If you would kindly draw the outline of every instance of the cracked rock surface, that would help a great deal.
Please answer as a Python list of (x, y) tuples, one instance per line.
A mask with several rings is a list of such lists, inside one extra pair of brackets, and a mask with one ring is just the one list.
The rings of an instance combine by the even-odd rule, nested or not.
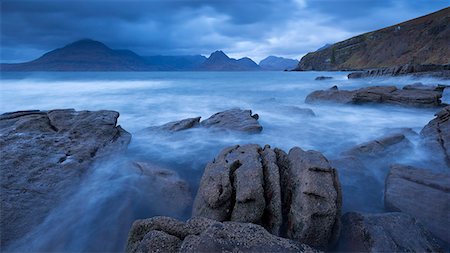
[(206, 166), (194, 204), (193, 211), (193, 216), (200, 216), (219, 221), (231, 221), (248, 222), (262, 225), (273, 234), (283, 236), (320, 249), (326, 249), (338, 240), (340, 224), (340, 215), (342, 200), (340, 185), (336, 170), (331, 167), (328, 161), (321, 153), (314, 151), (305, 151), (297, 147), (293, 148), (287, 153), (279, 149), (273, 149), (267, 145), (263, 148), (255, 144), (243, 145), (226, 148), (211, 162)]
[(72, 109), (61, 110), (41, 111), (22, 111), (4, 114), (0, 115), (0, 132), (1, 204), (1, 225), (2, 229), (1, 248), (5, 247), (8, 243), (23, 236), (35, 226), (41, 223), (51, 209), (61, 200), (68, 196), (70, 189), (79, 182), (85, 173), (96, 160), (103, 158), (112, 153), (124, 150), (127, 146), (131, 138), (130, 134), (117, 125), (118, 112), (110, 111), (76, 111)]
[(262, 227), (258, 225), (250, 223), (226, 222), (221, 222), (201, 217), (193, 217), (185, 223), (169, 217), (160, 216), (148, 219), (135, 221), (130, 231), (126, 249), (126, 253), (151, 252), (318, 252), (312, 248), (301, 243), (272, 235)]

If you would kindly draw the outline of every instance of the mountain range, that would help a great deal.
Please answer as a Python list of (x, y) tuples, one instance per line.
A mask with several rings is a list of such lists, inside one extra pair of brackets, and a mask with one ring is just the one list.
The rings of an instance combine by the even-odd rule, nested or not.
[(450, 7), (438, 11), (415, 19), (414, 19), (371, 32), (362, 34), (340, 42), (331, 45), (327, 45), (314, 52), (306, 54), (301, 60), (296, 69), (301, 71), (316, 70), (322, 71), (339, 70), (354, 70), (391, 67), (408, 64), (429, 64), (444, 65), (450, 63)]
[[(168, 56), (159, 55), (151, 56), (141, 56), (129, 50), (116, 50), (110, 48), (101, 42), (89, 39), (84, 39), (72, 43), (60, 48), (53, 50), (30, 62), (9, 64), (5, 63), (0, 65), (1, 71), (253, 71), (264, 70), (261, 67), (248, 57), (237, 59), (230, 58), (223, 51), (215, 51), (208, 57), (200, 55), (190, 55)], [(285, 68), (285, 64), (276, 68), (276, 65), (272, 70), (280, 70)], [(294, 60), (284, 59), (290, 61)]]

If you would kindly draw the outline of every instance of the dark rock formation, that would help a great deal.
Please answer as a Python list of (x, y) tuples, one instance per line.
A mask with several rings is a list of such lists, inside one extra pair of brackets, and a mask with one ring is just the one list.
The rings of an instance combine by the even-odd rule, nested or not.
[(258, 121), (259, 117), (257, 113), (253, 115), (251, 110), (231, 109), (225, 111), (216, 113), (207, 119), (201, 122), (201, 126), (206, 127), (211, 127), (231, 130), (236, 131), (248, 132), (253, 133), (258, 133), (262, 131), (262, 127)]
[(425, 89), (422, 87), (418, 88), (413, 86), (409, 86), (404, 89), (399, 89), (394, 86), (373, 86), (350, 91), (348, 90), (340, 90), (335, 86), (327, 90), (314, 91), (307, 96), (305, 100), (306, 103), (313, 103), (322, 101), (329, 102), (349, 104), (364, 104), (371, 103), (378, 104), (380, 103), (406, 106), (423, 107), (433, 107), (442, 106), (441, 97), (442, 99), (443, 90), (438, 86), (429, 89)]
[(443, 167), (450, 167), (450, 107), (449, 105), (436, 114), (436, 118), (432, 120), (421, 130), (420, 134), (423, 139), (423, 145), (430, 151), (429, 154), (430, 159), (434, 161), (439, 165)]
[(1, 226), (2, 230), (1, 239), (2, 248), (12, 241), (22, 237), (42, 221), (53, 207), (68, 194), (72, 187), (78, 184), (83, 176), (94, 162), (112, 153), (125, 149), (130, 141), (131, 135), (116, 124), (119, 113), (112, 111), (77, 111), (69, 109), (68, 110), (34, 111), (22, 111), (4, 114), (0, 115), (0, 158), (1, 178)]
[(448, 40), (450, 32), (450, 8), (448, 7), (439, 11), (411, 20), (382, 29), (357, 36), (334, 44), (321, 50), (309, 53), (302, 58), (296, 70), (317, 70), (321, 71), (330, 70), (354, 70), (363, 69), (384, 68), (398, 66), (408, 64), (449, 64), (450, 52), (450, 47), (448, 47)]
[(212, 71), (242, 71), (261, 70), (260, 66), (250, 59), (251, 58), (246, 57), (236, 60), (237, 59), (229, 58), (223, 51), (215, 51), (195, 70)]
[(395, 76), (407, 75), (420, 76), (429, 76), (441, 78), (448, 79), (450, 78), (450, 64), (444, 65), (439, 65), (431, 64), (427, 65), (417, 64), (406, 64), (392, 67), (384, 68), (372, 69), (361, 71), (353, 72), (346, 76), (350, 79), (365, 78), (372, 77)]
[(410, 166), (398, 165), (393, 165), (389, 174), (386, 179), (385, 194), (385, 205), (387, 210), (394, 211), (400, 211), (409, 214), (417, 219), (436, 236), (450, 244), (450, 235), (447, 230), (450, 226), (450, 173), (437, 173), (427, 170), (414, 168)]
[(412, 147), (412, 143), (406, 138), (404, 134), (399, 133), (395, 133), (395, 134), (384, 136), (378, 139), (361, 144), (355, 147), (343, 152), (343, 155), (350, 156), (354, 156), (360, 158), (370, 158), (374, 159), (379, 158), (383, 158), (387, 156), (396, 156), (400, 153), (410, 150)]
[(327, 158), (315, 151), (304, 151), (299, 148), (292, 148), (288, 154), (278, 149), (272, 149), (266, 145), (263, 149), (257, 145), (232, 146), (224, 149), (205, 169), (193, 207), (193, 216), (199, 216), (221, 221), (230, 221), (249, 222), (263, 225), (267, 230), (276, 235), (283, 235), (314, 247), (325, 249), (336, 242), (339, 235), (341, 200), (340, 186), (336, 172), (329, 164)]
[(181, 222), (175, 219), (167, 217), (156, 217), (144, 220), (139, 220), (134, 223), (129, 235), (126, 250), (127, 253), (147, 252), (318, 252), (307, 245), (272, 235), (259, 225), (248, 223), (226, 222), (219, 222), (205, 218), (199, 217), (192, 218), (186, 222)]
[(294, 69), (297, 65), (299, 61), (297, 60), (280, 57), (273, 56), (269, 56), (259, 62), (259, 66), (264, 70), (277, 71), (290, 70)]
[(332, 77), (326, 76), (319, 76), (314, 79), (316, 80), (328, 80), (332, 79)]
[(443, 250), (436, 239), (419, 223), (415, 219), (404, 213), (395, 213), (369, 214), (355, 213), (346, 213), (343, 217), (343, 229), (341, 234), (339, 251), (346, 252), (442, 252)]
[(143, 130), (147, 131), (152, 130), (157, 130), (171, 132), (176, 132), (196, 127), (200, 125), (200, 121), (201, 117), (197, 117), (195, 118), (189, 118), (178, 121), (173, 121), (160, 126), (154, 127), (150, 127)]

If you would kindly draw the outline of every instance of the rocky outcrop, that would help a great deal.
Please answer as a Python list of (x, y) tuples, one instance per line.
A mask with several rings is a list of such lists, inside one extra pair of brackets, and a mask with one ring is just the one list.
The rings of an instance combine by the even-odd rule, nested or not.
[(350, 212), (352, 213), (346, 213), (343, 217), (343, 228), (340, 240), (339, 251), (346, 252), (442, 252), (443, 250), (432, 234), (413, 218), (406, 214), (402, 213), (395, 213), (367, 214)]
[(212, 128), (235, 131), (241, 132), (254, 133), (258, 133), (262, 131), (263, 127), (258, 123), (259, 115), (257, 114), (252, 114), (252, 110), (244, 110), (237, 108), (226, 110), (226, 111), (219, 112), (204, 120), (200, 122), (201, 117), (189, 118), (178, 121), (170, 122), (160, 126), (150, 127), (143, 130), (146, 131), (155, 131), (176, 132), (197, 127)]
[(326, 76), (319, 76), (314, 79), (316, 80), (328, 80), (332, 79), (332, 77)]
[(83, 176), (94, 162), (114, 152), (118, 152), (126, 148), (132, 136), (116, 124), (119, 113), (112, 111), (76, 111), (72, 109), (66, 110), (36, 111), (22, 111), (4, 114), (0, 115), (0, 148), (1, 188), (1, 220), (2, 234), (1, 243), (2, 249), (12, 241), (21, 237), (41, 222), (55, 205), (66, 196), (73, 186), (77, 185)]
[(428, 229), (436, 236), (450, 244), (450, 235), (447, 230), (450, 226), (450, 209), (449, 205), (450, 195), (450, 173), (436, 173), (429, 170), (419, 169), (410, 166), (398, 165), (393, 165), (389, 174), (386, 179), (385, 190), (385, 206), (387, 210), (394, 211), (401, 211), (410, 215), (416, 218)]
[(435, 86), (432, 88), (415, 87), (410, 85), (403, 89), (399, 89), (394, 86), (374, 86), (363, 88), (356, 90), (340, 90), (335, 86), (327, 90), (320, 90), (310, 93), (305, 100), (306, 103), (326, 102), (349, 104), (389, 104), (405, 106), (422, 107), (437, 107), (443, 105), (441, 100), (443, 91), (439, 86)]
[(429, 157), (439, 165), (443, 167), (450, 167), (450, 107), (449, 105), (436, 114), (436, 118), (432, 120), (421, 130), (420, 134), (423, 139), (422, 142), (424, 147), (428, 149), (429, 153)]
[(347, 77), (350, 79), (364, 78), (371, 77), (379, 77), (400, 76), (404, 75), (423, 76), (429, 76), (442, 78), (446, 79), (450, 79), (450, 64), (444, 65), (439, 65), (431, 64), (427, 65), (417, 64), (406, 64), (392, 67), (384, 68), (372, 69), (350, 73)]
[(404, 134), (400, 133), (394, 133), (396, 134), (386, 135), (379, 138), (356, 146), (348, 150), (341, 153), (346, 156), (354, 156), (360, 158), (370, 158), (372, 159), (383, 158), (387, 156), (395, 156), (412, 148), (412, 143), (408, 140)]
[(317, 70), (321, 71), (336, 70), (356, 70), (363, 69), (386, 68), (408, 64), (434, 64), (438, 65), (449, 64), (450, 52), (448, 45), (448, 37), (450, 33), (450, 8), (448, 7), (439, 11), (411, 20), (375, 31), (356, 36), (334, 44), (317, 51), (306, 54), (301, 60), (296, 70)]
[(271, 235), (261, 226), (249, 223), (227, 222), (220, 222), (200, 217), (196, 217), (192, 218), (186, 222), (182, 222), (172, 218), (166, 217), (155, 217), (148, 219), (135, 221), (129, 234), (126, 250), (127, 253), (148, 252), (317, 252), (316, 250), (304, 244)]
[(263, 225), (267, 230), (276, 235), (281, 235), (321, 249), (325, 249), (336, 242), (339, 234), (340, 218), (340, 212), (342, 200), (337, 172), (332, 168), (325, 157), (317, 151), (305, 151), (297, 147), (290, 150), (289, 155), (278, 149), (272, 149), (267, 145), (263, 148), (255, 144), (225, 148), (206, 168), (193, 206), (193, 216), (199, 216), (221, 221), (230, 221), (249, 222)]

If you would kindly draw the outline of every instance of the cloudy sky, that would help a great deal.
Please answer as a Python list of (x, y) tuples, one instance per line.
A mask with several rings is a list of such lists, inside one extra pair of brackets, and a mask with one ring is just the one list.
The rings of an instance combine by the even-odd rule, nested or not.
[(207, 56), (213, 51), (220, 49), (232, 57), (238, 58), (248, 56), (258, 61), (270, 54), (298, 59), (309, 51), (313, 51), (327, 43), (333, 43), (361, 33), (377, 29), (426, 14), (449, 6), (449, 0), (239, 0), (153, 0), (141, 1), (125, 0), (121, 1), (91, 0), (1, 0), (1, 62), (19, 62), (33, 59), (48, 51), (79, 39), (88, 38), (98, 40), (115, 49), (130, 49), (141, 55), (153, 55), (202, 54)]

